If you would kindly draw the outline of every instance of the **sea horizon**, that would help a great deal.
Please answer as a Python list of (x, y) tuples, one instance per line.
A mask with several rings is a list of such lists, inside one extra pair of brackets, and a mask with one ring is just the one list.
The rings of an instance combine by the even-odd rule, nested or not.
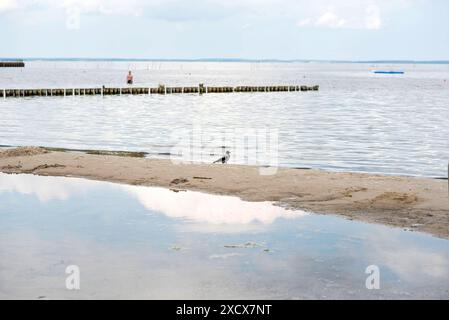
[(388, 60), (349, 60), (329, 59), (288, 59), (266, 58), (259, 59), (253, 58), (125, 58), (100, 57), (96, 58), (90, 57), (0, 57), (0, 61), (61, 61), (65, 62), (76, 61), (120, 61), (149, 62), (230, 62), (234, 63), (238, 62), (247, 63), (313, 63), (352, 64), (449, 64), (449, 60), (415, 60), (411, 59), (399, 60), (394, 59)]

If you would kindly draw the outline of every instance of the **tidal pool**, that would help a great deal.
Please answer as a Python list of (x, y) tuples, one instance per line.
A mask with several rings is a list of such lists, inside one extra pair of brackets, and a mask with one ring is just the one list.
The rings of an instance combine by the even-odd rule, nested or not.
[[(72, 178), (0, 174), (0, 299), (129, 299), (315, 299), (359, 298), (376, 299), (449, 298), (449, 241), (399, 229), (345, 220), (337, 217), (325, 216), (290, 210), (268, 203), (245, 202), (237, 198), (186, 191), (177, 192), (162, 188), (130, 186)], [(66, 268), (72, 264), (80, 268), (80, 290), (66, 289)], [(371, 265), (379, 267), (379, 289), (367, 289), (366, 280), (370, 275), (364, 271)]]

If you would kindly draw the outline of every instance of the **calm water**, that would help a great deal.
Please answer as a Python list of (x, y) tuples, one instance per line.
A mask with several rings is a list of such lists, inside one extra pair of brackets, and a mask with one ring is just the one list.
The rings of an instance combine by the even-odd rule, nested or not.
[[(232, 137), (223, 139), (230, 130), (238, 138), (243, 130), (250, 140), (256, 135), (255, 130), (268, 129), (278, 134), (278, 153), (257, 149), (250, 142), (247, 149), (259, 156), (254, 163), (242, 157), (231, 157), (232, 162), (252, 164), (266, 164), (265, 154), (276, 157), (276, 164), (283, 166), (320, 168), (324, 169), (442, 177), (447, 175), (447, 164), (449, 157), (449, 65), (382, 65), (358, 64), (298, 64), (133, 62), (29, 62), (25, 69), (0, 69), (0, 88), (123, 86), (127, 68), (134, 70), (136, 86), (156, 86), (160, 83), (171, 85), (196, 85), (200, 82), (211, 85), (319, 84), (320, 92), (210, 94), (201, 96), (195, 95), (89, 97), (0, 99), (0, 145), (39, 145), (74, 148), (91, 148), (147, 151), (156, 157), (176, 151), (175, 145), (189, 145), (186, 139), (194, 128), (199, 128), (203, 133), (201, 140), (190, 142), (197, 148), (193, 152), (201, 155), (200, 161), (210, 161), (221, 152), (220, 145), (231, 147), (237, 143)], [(371, 70), (405, 70), (406, 75), (374, 75)]]
[[(361, 298), (374, 299), (449, 298), (449, 241), (398, 229), (349, 221), (334, 217), (314, 215), (273, 206), (269, 203), (248, 203), (232, 197), (211, 195), (195, 192), (175, 192), (165, 189), (119, 185), (78, 179), (0, 174), (0, 298), (54, 299), (59, 298), (138, 298), (207, 299), (230, 298), (238, 299)], [(81, 291), (68, 291), (65, 287), (65, 270), (68, 265), (77, 265), (81, 272)], [(366, 290), (365, 283), (367, 275), (365, 271), (368, 265), (377, 265), (380, 270), (380, 290)]]

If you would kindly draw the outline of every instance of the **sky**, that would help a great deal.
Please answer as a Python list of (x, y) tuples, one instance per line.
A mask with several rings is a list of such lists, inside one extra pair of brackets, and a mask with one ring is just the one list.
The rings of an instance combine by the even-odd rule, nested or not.
[(21, 58), (113, 58), (186, 59), (209, 58), (339, 60), (449, 60), (449, 1), (443, 0), (200, 0), (0, 0), (0, 57)]

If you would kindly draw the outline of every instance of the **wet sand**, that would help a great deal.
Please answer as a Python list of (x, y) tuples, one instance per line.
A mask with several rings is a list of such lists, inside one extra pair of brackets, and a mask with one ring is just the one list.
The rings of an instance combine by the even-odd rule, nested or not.
[(51, 176), (69, 176), (135, 185), (158, 186), (174, 189), (185, 189), (225, 195), (234, 195), (248, 201), (272, 201), (284, 206), (310, 211), (320, 214), (332, 214), (363, 221), (382, 224), (425, 232), (443, 238), (449, 238), (449, 205), (447, 180), (352, 173), (334, 173), (316, 170), (281, 168), (273, 175), (261, 175), (258, 167), (234, 165), (208, 164), (175, 164), (167, 160), (67, 152), (50, 151), (37, 148), (20, 148), (10, 150), (0, 151), (0, 172), (9, 173), (24, 173)]

